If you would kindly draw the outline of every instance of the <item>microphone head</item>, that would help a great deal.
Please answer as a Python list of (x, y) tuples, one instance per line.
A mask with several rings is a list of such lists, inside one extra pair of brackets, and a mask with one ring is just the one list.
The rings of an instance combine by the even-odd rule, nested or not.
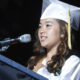
[(18, 38), (19, 41), (25, 43), (27, 43), (31, 41), (31, 35), (29, 34), (26, 34), (22, 35), (19, 37)]

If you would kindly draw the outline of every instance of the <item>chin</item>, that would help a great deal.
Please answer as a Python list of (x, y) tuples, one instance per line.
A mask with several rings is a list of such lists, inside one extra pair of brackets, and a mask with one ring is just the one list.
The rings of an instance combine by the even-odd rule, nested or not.
[(45, 44), (41, 44), (42, 47), (47, 48), (47, 45)]

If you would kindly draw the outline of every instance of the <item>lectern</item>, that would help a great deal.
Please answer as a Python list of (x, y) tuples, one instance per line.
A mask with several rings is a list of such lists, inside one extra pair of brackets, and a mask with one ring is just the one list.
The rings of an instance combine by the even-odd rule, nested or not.
[(0, 54), (0, 80), (48, 80), (48, 79), (36, 73), (24, 66), (18, 63), (13, 60), (6, 57)]

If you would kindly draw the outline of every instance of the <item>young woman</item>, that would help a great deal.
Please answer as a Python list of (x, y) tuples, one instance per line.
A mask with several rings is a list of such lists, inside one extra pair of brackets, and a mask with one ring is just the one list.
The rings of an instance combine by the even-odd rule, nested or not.
[(68, 23), (68, 11), (62, 6), (58, 4), (53, 3), (49, 5), (44, 12), (41, 17), (39, 26), (37, 31), (36, 32), (36, 40), (34, 45), (34, 49), (35, 55), (29, 59), (28, 64), (28, 66), (27, 67), (32, 70), (49, 79), (50, 80), (78, 80), (80, 79), (79, 75), (80, 77), (80, 68), (79, 70), (80, 65), (80, 61), (79, 57), (78, 57), (75, 55), (71, 55), (70, 51), (69, 53), (70, 47), (68, 45), (68, 29), (67, 31)]

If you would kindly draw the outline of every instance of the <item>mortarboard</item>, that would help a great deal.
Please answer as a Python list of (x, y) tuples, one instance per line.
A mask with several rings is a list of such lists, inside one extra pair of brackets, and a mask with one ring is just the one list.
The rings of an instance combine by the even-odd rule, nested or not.
[(74, 30), (78, 31), (80, 26), (80, 8), (76, 9), (71, 11), (71, 26)]

